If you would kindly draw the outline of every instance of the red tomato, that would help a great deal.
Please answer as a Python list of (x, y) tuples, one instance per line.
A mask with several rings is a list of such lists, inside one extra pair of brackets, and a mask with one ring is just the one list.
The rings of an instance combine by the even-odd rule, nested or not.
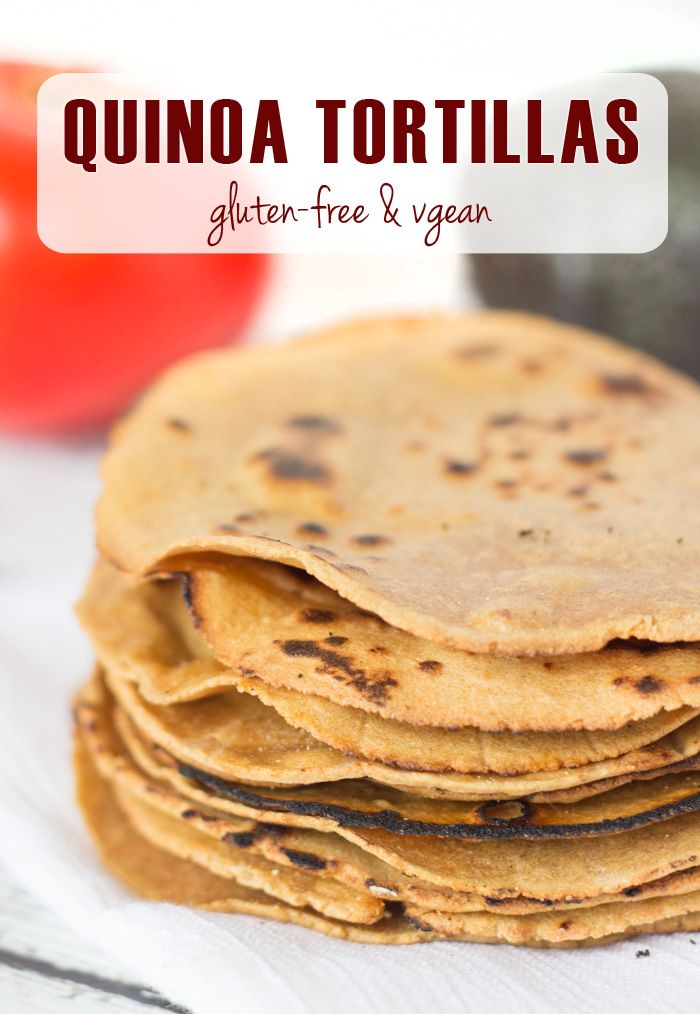
[(181, 356), (203, 348), (228, 343), (241, 333), (259, 297), (267, 260), (255, 255), (68, 255), (52, 252), (41, 243), (36, 232), (36, 167), (35, 100), (38, 87), (54, 70), (44, 67), (0, 64), (0, 426), (17, 431), (63, 431), (100, 426), (119, 413), (154, 374)]

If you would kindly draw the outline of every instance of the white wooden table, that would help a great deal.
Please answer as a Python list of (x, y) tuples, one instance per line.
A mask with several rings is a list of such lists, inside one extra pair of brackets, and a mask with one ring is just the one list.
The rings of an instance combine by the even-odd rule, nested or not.
[(134, 982), (130, 976), (107, 956), (78, 937), (61, 923), (36, 900), (15, 884), (0, 867), (0, 1011), (4, 1014), (81, 1014), (144, 1014), (148, 1009), (188, 1014), (183, 1008), (171, 1003), (149, 988)]

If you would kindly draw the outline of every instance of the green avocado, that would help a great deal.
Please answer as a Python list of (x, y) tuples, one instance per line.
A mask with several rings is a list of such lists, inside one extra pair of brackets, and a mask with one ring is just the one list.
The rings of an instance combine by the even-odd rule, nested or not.
[(651, 253), (634, 255), (580, 254), (531, 255), (487, 254), (470, 256), (467, 261), (476, 290), (488, 306), (544, 313), (561, 320), (592, 328), (644, 349), (700, 378), (700, 72), (648, 70), (665, 85), (669, 98), (669, 233), (663, 244)]

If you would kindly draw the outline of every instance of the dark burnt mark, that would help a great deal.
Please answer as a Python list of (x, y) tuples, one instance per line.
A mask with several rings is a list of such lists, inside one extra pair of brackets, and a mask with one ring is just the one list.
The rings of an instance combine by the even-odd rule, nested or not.
[(256, 454), (256, 460), (264, 461), (269, 464), (270, 471), (275, 478), (287, 481), (302, 481), (325, 484), (331, 480), (330, 472), (320, 463), (290, 452), (273, 448)]
[(494, 343), (483, 342), (469, 345), (463, 346), (456, 350), (456, 353), (459, 358), (470, 360), (478, 360), (492, 357), (500, 351), (499, 346)]
[(642, 888), (639, 886), (632, 886), (625, 889), (621, 892), (627, 897), (635, 897), (639, 896), (642, 892)]
[(531, 807), (526, 801), (518, 800), (510, 801), (496, 801), (483, 803), (477, 809), (477, 814), (486, 824), (509, 825), (507, 826), (519, 825), (527, 822), (531, 815)]
[(369, 533), (352, 537), (353, 542), (361, 546), (374, 547), (387, 544), (391, 541), (387, 536), (379, 534)]
[(343, 570), (364, 575), (367, 575), (367, 571), (362, 567), (350, 563), (346, 563), (342, 565)]
[(511, 426), (521, 421), (522, 417), (520, 413), (516, 412), (509, 412), (492, 416), (489, 420), (490, 425), (498, 428)]
[(696, 685), (700, 683), (700, 675), (696, 675), (691, 677), (687, 680), (687, 681), (689, 685)]
[(292, 864), (302, 869), (313, 871), (325, 870), (328, 864), (324, 859), (310, 853), (281, 847), (281, 851)]
[(237, 515), (235, 519), (238, 523), (249, 523), (260, 519), (264, 516), (265, 512), (261, 511), (254, 512), (244, 512)]
[(320, 434), (331, 434), (340, 433), (342, 430), (341, 426), (334, 420), (328, 417), (319, 415), (304, 415), (293, 417), (287, 420), (287, 425), (293, 428)]
[(250, 667), (244, 666), (239, 666), (238, 670), (241, 676), (256, 676), (256, 670)]
[(194, 582), (193, 577), (190, 573), (184, 572), (178, 572), (177, 576), (181, 579), (181, 591), (182, 597), (195, 629), (199, 629), (201, 621), (194, 604)]
[(198, 812), (194, 809), (187, 809), (182, 811), (180, 815), (182, 819), (189, 820), (198, 817)]
[(388, 698), (390, 688), (397, 685), (397, 681), (388, 674), (377, 676), (368, 676), (365, 670), (353, 666), (352, 657), (324, 647), (312, 640), (287, 640), (280, 644), (281, 650), (290, 657), (304, 657), (318, 660), (321, 664), (317, 671), (329, 675), (350, 685), (369, 701), (379, 705), (385, 704)]
[[(463, 822), (439, 823), (409, 819), (390, 808), (372, 812), (302, 797), (304, 789), (297, 789), (297, 796), (282, 797), (279, 790), (255, 790), (251, 787), (228, 781), (185, 763), (177, 763), (181, 775), (198, 783), (220, 798), (232, 799), (259, 810), (327, 818), (342, 827), (362, 829), (377, 828), (400, 834), (476, 840), (507, 840), (520, 838), (528, 840), (561, 839), (614, 833), (635, 829), (657, 821), (665, 821), (681, 814), (700, 811), (700, 792), (689, 793), (684, 799), (630, 816), (603, 820), (596, 823), (566, 824), (537, 824), (538, 807), (532, 804), (531, 822), (492, 822), (488, 824)], [(690, 865), (698, 860), (690, 856), (682, 865)], [(465, 817), (470, 809), (476, 815), (476, 810), (465, 803)], [(551, 819), (551, 805), (547, 809), (547, 819)]]
[(230, 844), (242, 849), (250, 848), (254, 844), (255, 836), (250, 832), (227, 832), (222, 836), (221, 841), (227, 844)]
[(348, 638), (342, 636), (336, 635), (330, 635), (324, 639), (324, 643), (338, 647), (348, 642)]
[(601, 481), (608, 482), (613, 482), (617, 481), (617, 475), (612, 472), (608, 470), (603, 470), (598, 473), (598, 477)]
[(646, 949), (640, 949), (635, 952), (635, 957), (638, 958), (646, 957), (650, 956), (650, 951), (647, 947)]
[(380, 645), (375, 645), (369, 649), (371, 653), (378, 654), (387, 654), (387, 647)]
[(303, 622), (329, 624), (337, 617), (335, 613), (329, 610), (325, 610), (312, 608), (306, 608), (300, 614), (300, 620)]
[(192, 429), (191, 424), (181, 417), (171, 417), (166, 420), (166, 423), (170, 428), (180, 432), (191, 432)]
[(329, 558), (337, 558), (337, 554), (333, 551), (325, 547), (314, 544), (307, 544), (305, 548), (314, 553)]
[(643, 377), (637, 374), (623, 374), (617, 375), (609, 374), (599, 377), (600, 383), (606, 393), (614, 394), (633, 395), (647, 395), (658, 393)]
[(301, 524), (297, 528), (297, 533), (301, 535), (310, 535), (320, 537), (325, 537), (329, 534), (327, 529), (323, 525), (316, 522), (306, 522)]
[(514, 488), (518, 485), (517, 481), (511, 478), (503, 478), (496, 481), (495, 485), (500, 488), (504, 490), (510, 490)]
[(565, 453), (565, 458), (572, 463), (579, 465), (588, 465), (600, 462), (607, 458), (607, 450), (597, 448), (595, 449), (584, 449), (572, 450)]
[(218, 525), (217, 528), (220, 531), (225, 532), (231, 534), (239, 534), (241, 529), (237, 526), (227, 522), (225, 522)]
[(433, 928), (428, 924), (419, 919), (414, 915), (407, 915), (404, 916), (406, 920), (413, 928), (423, 932), (429, 933), (433, 932)]
[(478, 468), (478, 464), (473, 462), (458, 460), (448, 460), (445, 464), (445, 469), (449, 474), (465, 476), (474, 473)]
[(635, 689), (640, 693), (644, 695), (649, 695), (657, 693), (661, 690), (663, 684), (661, 680), (649, 675), (648, 675), (634, 682)]
[(586, 496), (589, 491), (589, 486), (582, 484), (569, 488), (567, 492), (569, 496), (576, 497), (582, 497)]
[(542, 662), (545, 669), (550, 670), (554, 667), (554, 663), (551, 661), (546, 660)]
[[(524, 901), (532, 905), (537, 905), (546, 908), (552, 908), (555, 903), (553, 899), (546, 899), (534, 898), (526, 896), (521, 896), (516, 899), (509, 897), (502, 898), (496, 897), (486, 896), (484, 900), (488, 906), (493, 907), (509, 906), (515, 900)], [(566, 899), (571, 903), (579, 903), (579, 899)]]
[(608, 642), (605, 646), (605, 650), (623, 650), (632, 651), (644, 655), (652, 655), (664, 650), (677, 647), (686, 647), (688, 642), (672, 642), (664, 643), (635, 638), (625, 639), (616, 638)]
[(530, 528), (526, 529), (522, 529), (518, 531), (518, 536), (522, 538), (528, 537), (533, 535), (534, 529)]
[(618, 686), (623, 685), (624, 681), (622, 677), (617, 677), (613, 679), (612, 683), (614, 686)]
[(418, 667), (422, 672), (439, 672), (443, 667), (441, 662), (434, 660), (424, 660), (419, 662)]
[(563, 920), (559, 925), (559, 929), (565, 932), (569, 930), (572, 924), (570, 920)]

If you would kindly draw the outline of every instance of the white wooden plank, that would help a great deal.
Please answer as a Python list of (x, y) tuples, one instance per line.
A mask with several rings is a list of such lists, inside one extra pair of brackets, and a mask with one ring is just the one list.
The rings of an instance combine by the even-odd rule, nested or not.
[(4, 1014), (60, 1014), (102, 1011), (106, 1014), (143, 1014), (147, 1011), (179, 1010), (154, 992), (133, 982), (131, 976), (101, 951), (78, 937), (30, 895), (18, 887), (0, 867), (0, 1011)]

